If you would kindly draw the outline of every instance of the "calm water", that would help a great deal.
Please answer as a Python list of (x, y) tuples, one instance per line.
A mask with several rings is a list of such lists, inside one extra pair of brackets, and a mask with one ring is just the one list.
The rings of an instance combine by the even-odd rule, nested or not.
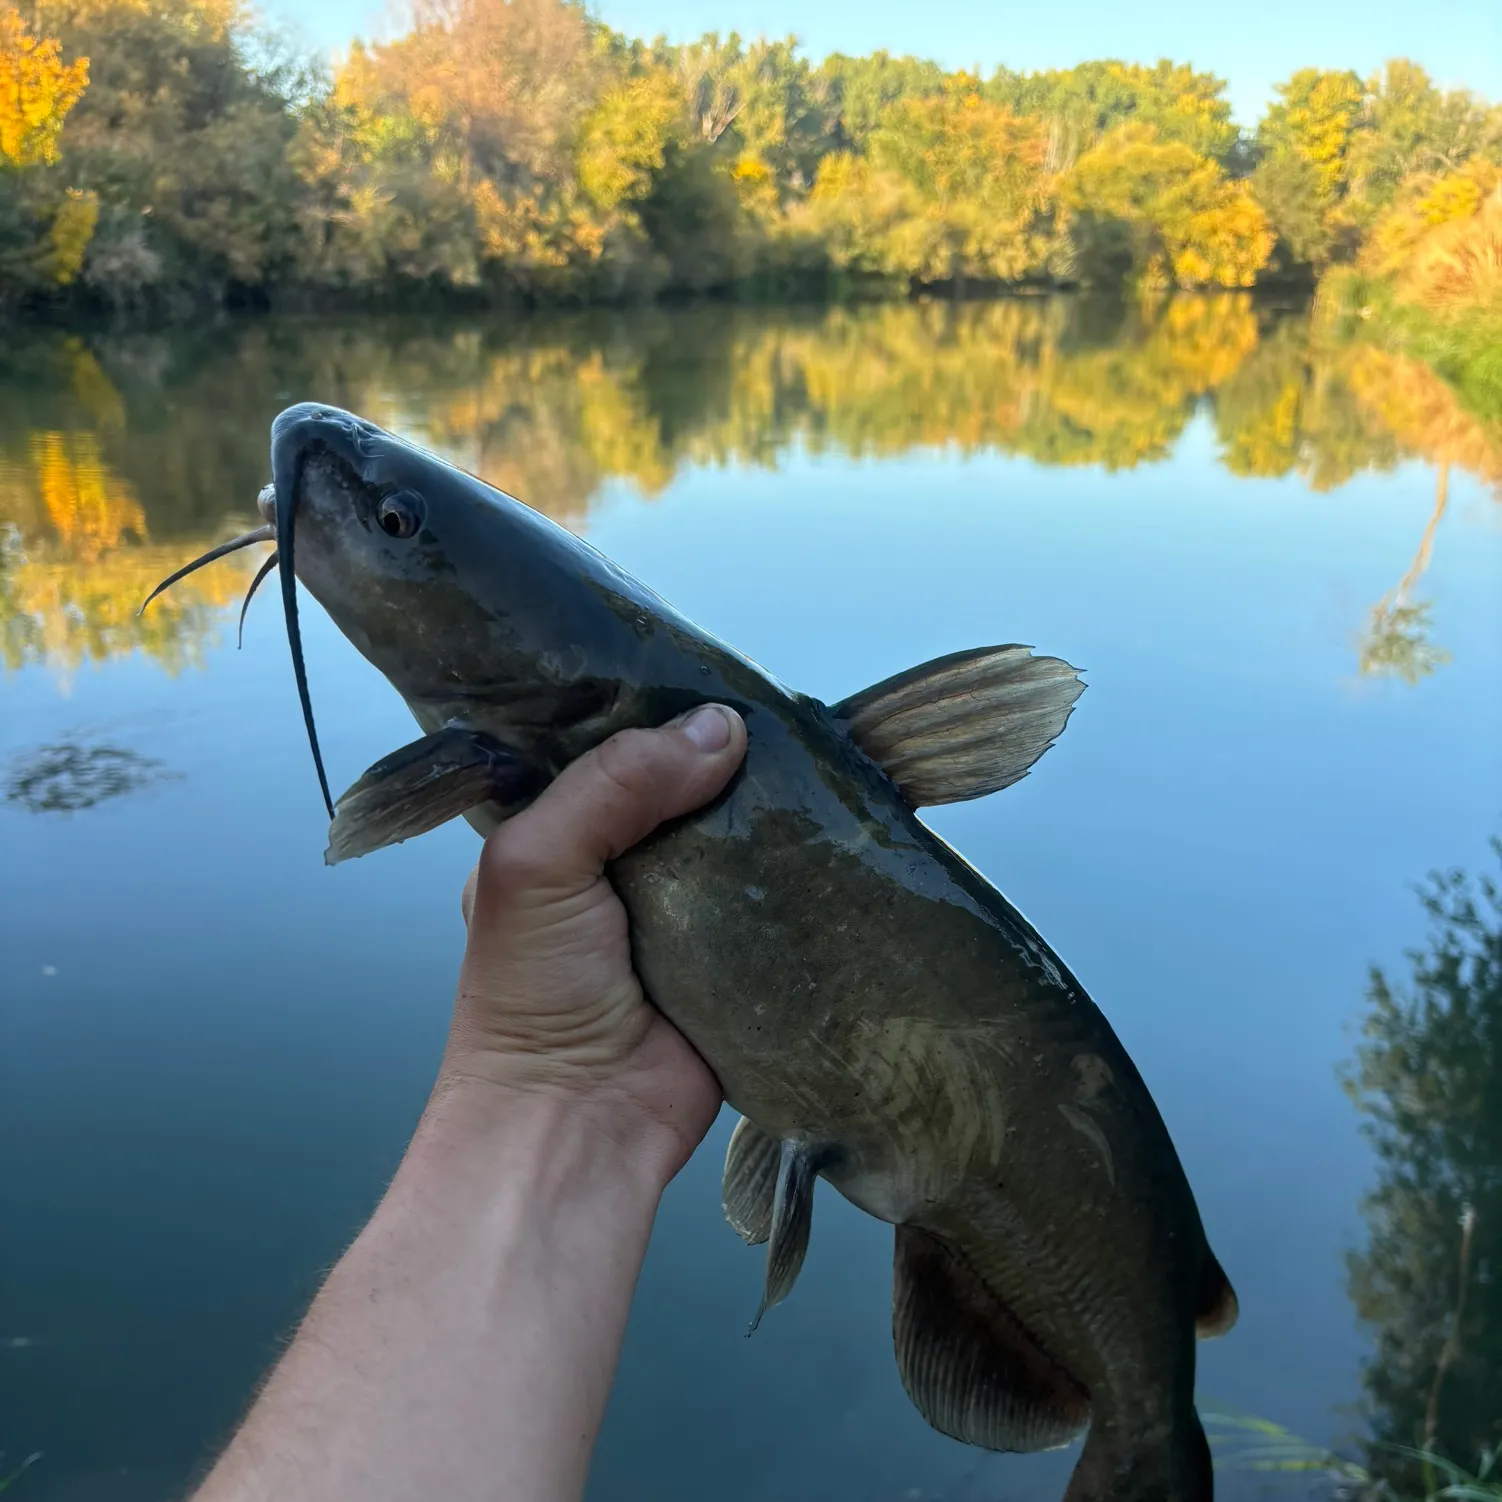
[[(460, 952), (459, 890), (478, 845), (463, 825), (332, 871), (273, 590), (255, 602), (237, 655), (233, 614), (254, 560), (202, 571), (140, 622), (133, 609), (156, 578), (249, 521), (274, 413), (293, 399), (333, 400), (428, 443), (565, 522), (789, 683), (830, 700), (919, 660), (969, 645), (1019, 639), (1085, 666), (1091, 686), (1062, 741), (1021, 786), (930, 819), (1031, 917), (1095, 995), (1156, 1093), (1244, 1311), (1234, 1335), (1202, 1348), (1202, 1403), (1268, 1417), (1317, 1442), (1413, 1437), (1458, 1281), (1461, 1201), (1478, 1213), (1464, 1351), (1443, 1380), (1441, 1423), (1479, 1434), (1502, 1386), (1501, 995), (1449, 995), (1455, 1015), (1371, 1065), (1388, 1093), (1357, 1102), (1341, 1087), (1374, 1010), (1369, 967), (1404, 988), (1430, 927), (1414, 888), (1433, 867), (1495, 872), (1486, 841), (1502, 824), (1502, 437), (1479, 428), (1429, 375), (1374, 352), (1322, 347), (1305, 320), (1225, 297), (1130, 313), (1062, 301), (794, 315), (718, 311), (529, 323), (267, 322), (167, 336), (14, 336), (0, 352), (0, 776), (0, 1152), (0, 1451), (45, 1454), (14, 1490), (21, 1499), (159, 1498), (182, 1486), (225, 1435), (281, 1339), (392, 1173), (435, 1072)], [(645, 1271), (592, 1486), (596, 1502), (1056, 1498), (1060, 1458), (982, 1460), (928, 1430), (902, 1396), (889, 1348), (890, 1233), (825, 1189), (799, 1289), (748, 1342), (762, 1265), (719, 1218), (724, 1119), (668, 1195)], [(415, 733), (403, 705), (305, 597), (306, 652), (335, 787)], [(1385, 1099), (1404, 1121), (1379, 1154), (1361, 1132)]]

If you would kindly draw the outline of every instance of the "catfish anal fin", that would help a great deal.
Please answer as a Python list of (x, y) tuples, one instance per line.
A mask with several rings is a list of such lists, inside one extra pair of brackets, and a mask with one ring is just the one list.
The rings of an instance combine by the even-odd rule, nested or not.
[(324, 860), (331, 865), (422, 834), (486, 802), (497, 802), (509, 813), (516, 812), (539, 793), (548, 780), (539, 769), (482, 732), (452, 726), (408, 744), (373, 764), (337, 801)]
[(905, 1388), (917, 1408), (934, 1428), (956, 1439), (992, 1450), (1027, 1452), (1061, 1447), (1090, 1423), (1090, 1399), (1077, 1381), (1040, 1348), (1033, 1337), (945, 1240), (912, 1226), (898, 1225), (895, 1230), (893, 1330), (897, 1361)]
[(742, 1116), (734, 1129), (727, 1149), (722, 1188), (722, 1201), (726, 1219), (748, 1245), (764, 1244), (770, 1236), (781, 1157), (781, 1143)]
[(777, 1179), (770, 1220), (765, 1288), (762, 1302), (747, 1334), (754, 1332), (765, 1313), (788, 1297), (800, 1271), (809, 1242), (814, 1188), (818, 1167), (815, 1150), (807, 1144), (786, 1140), (781, 1143)]
[(909, 669), (845, 699), (830, 709), (856, 743), (891, 776), (911, 807), (929, 806), (981, 797), (1021, 779), (1061, 733), (1084, 686), (1073, 667), (1059, 658), (1034, 656), (1029, 646), (1005, 645), (958, 652)]

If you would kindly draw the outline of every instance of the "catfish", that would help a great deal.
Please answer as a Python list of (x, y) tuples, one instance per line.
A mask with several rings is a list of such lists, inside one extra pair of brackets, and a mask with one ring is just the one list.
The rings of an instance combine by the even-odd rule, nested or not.
[[(985, 796), (1019, 781), (1062, 732), (1085, 685), (1070, 664), (1013, 643), (952, 652), (829, 704), (792, 690), (678, 612), (594, 548), (524, 504), (404, 439), (338, 408), (305, 402), (282, 411), (271, 428), (272, 481), (258, 497), (265, 524), (172, 575), (259, 540), (277, 543), (254, 583), (277, 567), (300, 701), (330, 822), (328, 862), (360, 857), (462, 816), (482, 836), (528, 805), (566, 765), (622, 728), (658, 725), (706, 701), (726, 702), (745, 718), (750, 746), (741, 769), (713, 803), (662, 828), (613, 862), (608, 874), (629, 916), (632, 954), (646, 994), (706, 1059), (739, 1117), (724, 1162), (723, 1213), (745, 1242), (767, 1247), (760, 1318), (793, 1290), (809, 1245), (818, 1180), (894, 1230), (893, 1344), (903, 1386), (925, 1420), (945, 1435), (994, 1451), (1033, 1452), (1085, 1438), (1065, 1502), (1205, 1502), (1214, 1495), (1211, 1456), (1194, 1401), (1196, 1340), (1231, 1328), (1237, 1297), (1209, 1246), (1191, 1188), (1150, 1092), (1110, 1025), (1064, 962), (999, 891), (918, 818), (918, 809)], [(297, 627), (298, 581), (406, 701), (423, 735), (378, 761), (334, 805), (317, 741)]]

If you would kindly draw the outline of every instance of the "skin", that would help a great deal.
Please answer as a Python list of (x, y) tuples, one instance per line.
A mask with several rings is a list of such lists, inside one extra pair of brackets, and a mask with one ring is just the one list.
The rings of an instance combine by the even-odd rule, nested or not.
[(580, 1498), (659, 1196), (709, 1128), (721, 1101), (715, 1077), (682, 1036), (646, 1001), (630, 960), (627, 916), (604, 874), (605, 865), (660, 824), (717, 795), (745, 755), (746, 729), (733, 711), (710, 707), (688, 723), (618, 735), (570, 767), (535, 804), (489, 839), (463, 896), (468, 937), (449, 1040), (438, 1079), (402, 1165), (372, 1219), (331, 1274), (239, 1431), (196, 1494), (196, 1502), (407, 1502), (416, 1497), (562, 1502)]
[[(1058, 1442), (1091, 1422), (1068, 1502), (1202, 1502), (1212, 1494), (1208, 1451), (1193, 1403), (1196, 1323), (1234, 1306), (1168, 1133), (1132, 1061), (1077, 979), (1009, 902), (928, 829), (828, 706), (784, 687), (575, 538), (514, 500), (346, 413), (304, 405), (281, 414), (273, 428), (274, 493), (262, 499), (287, 564), (296, 516), (295, 575), (404, 698), (425, 732), (456, 725), (489, 735), (550, 779), (621, 728), (658, 723), (706, 699), (732, 705), (746, 721), (750, 747), (743, 771), (702, 811), (655, 833), (611, 865), (628, 919), (633, 958), (647, 994), (711, 1066), (729, 1102), (765, 1133), (815, 1154), (823, 1177), (863, 1210), (955, 1253), (976, 1293), (928, 1300), (921, 1328), (938, 1345), (985, 1335), (995, 1352), (1020, 1339), (1057, 1388), (1052, 1424), (959, 1414), (907, 1387), (933, 1424), (970, 1441), (1020, 1449)], [(515, 808), (481, 804), (465, 815), (485, 835)], [(969, 1382), (979, 1400), (1013, 1386), (1004, 1374)], [(382, 515), (398, 504), (413, 523), (388, 536)], [(909, 1235), (899, 1230), (898, 1307), (902, 1305)]]

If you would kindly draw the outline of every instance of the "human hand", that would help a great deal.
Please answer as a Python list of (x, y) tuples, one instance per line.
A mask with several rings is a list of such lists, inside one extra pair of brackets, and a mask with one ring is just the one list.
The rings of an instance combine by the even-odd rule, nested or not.
[(682, 1166), (712, 1122), (722, 1097), (713, 1073), (678, 1031), (646, 999), (631, 964), (626, 913), (604, 873), (604, 866), (667, 820), (697, 809), (721, 791), (745, 756), (746, 730), (738, 714), (718, 706), (706, 706), (660, 729), (623, 731), (569, 766), (533, 805), (491, 834), (463, 893), (463, 910), (469, 933), (440, 1087), (477, 1078), (507, 1089), (553, 1093), (577, 1107), (603, 1111), (606, 1130), (634, 1133), (642, 1124), (662, 1139), (668, 1176)]
[(746, 726), (732, 711), (707, 707), (659, 729), (626, 731), (570, 765), (536, 802), (489, 837), (462, 901), (469, 932), (449, 1042), (437, 1086), (382, 1204), (331, 1274), (246, 1422), (197, 1496), (196, 1502), (376, 1502), (422, 1496), (578, 1502), (662, 1189), (703, 1138), (721, 1102), (717, 1079), (688, 1043), (646, 1000), (632, 969), (626, 912), (603, 873), (606, 864), (665, 821), (698, 808), (722, 790), (746, 754)]

